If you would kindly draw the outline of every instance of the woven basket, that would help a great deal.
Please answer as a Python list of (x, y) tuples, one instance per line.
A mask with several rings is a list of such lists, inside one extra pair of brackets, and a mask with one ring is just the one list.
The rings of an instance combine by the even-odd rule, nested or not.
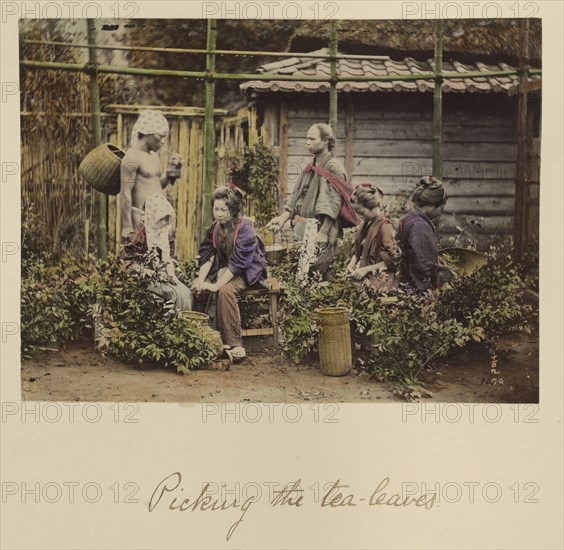
[(350, 372), (352, 365), (352, 352), (350, 332), (350, 324), (348, 314), (346, 309), (341, 307), (326, 307), (315, 310), (319, 323), (320, 334), (319, 341), (319, 350), (321, 371), (324, 375), (331, 376), (343, 376)]
[(456, 272), (461, 275), (469, 275), (486, 264), (488, 260), (487, 255), (483, 253), (474, 250), (461, 248), (456, 248), (446, 248), (440, 251), (441, 256), (447, 255), (449, 259), (453, 260), (455, 265), (453, 267)]
[(104, 143), (91, 150), (82, 161), (79, 166), (79, 172), (86, 182), (100, 192), (111, 195), (117, 195), (120, 191), (120, 167), (121, 161), (125, 154), (120, 148), (108, 143)]

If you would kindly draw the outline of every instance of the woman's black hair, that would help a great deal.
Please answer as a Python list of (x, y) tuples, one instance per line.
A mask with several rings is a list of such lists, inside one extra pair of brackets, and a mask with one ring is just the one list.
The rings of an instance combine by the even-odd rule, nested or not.
[(378, 187), (370, 183), (360, 183), (354, 190), (351, 197), (351, 203), (353, 204), (358, 203), (371, 210), (381, 205), (384, 197), (383, 191)]
[(442, 182), (433, 176), (425, 176), (420, 179), (413, 196), (412, 201), (417, 206), (424, 206), (428, 205), (433, 206), (442, 206), (447, 203), (448, 196), (442, 185)]
[(214, 191), (212, 199), (212, 208), (215, 201), (218, 200), (223, 200), (228, 208), (233, 218), (241, 218), (243, 211), (243, 194), (234, 184), (228, 184), (224, 186), (217, 187)]

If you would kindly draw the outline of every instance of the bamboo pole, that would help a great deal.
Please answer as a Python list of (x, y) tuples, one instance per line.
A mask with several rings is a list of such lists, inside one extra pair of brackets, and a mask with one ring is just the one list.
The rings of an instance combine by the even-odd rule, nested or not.
[(215, 84), (213, 75), (215, 72), (215, 54), (217, 26), (217, 21), (213, 19), (208, 20), (207, 43), (206, 68), (205, 97), (204, 149), (204, 167), (203, 198), (204, 210), (202, 218), (201, 237), (203, 238), (207, 229), (212, 221), (210, 208), (204, 207), (210, 203), (213, 191), (215, 172), (215, 129), (214, 116)]
[[(23, 43), (34, 45), (46, 45), (63, 46), (77, 48), (87, 48), (112, 50), (141, 51), (173, 53), (207, 54), (208, 50), (161, 47), (154, 47), (106, 45), (76, 44), (63, 42), (32, 40), (24, 40)], [(289, 57), (312, 58), (327, 59), (330, 55), (308, 52), (284, 52), (241, 50), (215, 50), (216, 55), (246, 55), (266, 57)], [(375, 55), (339, 54), (338, 59), (377, 60), (390, 60), (389, 56)]]
[(199, 164), (199, 155), (201, 135), (201, 125), (199, 120), (195, 119), (191, 121), (189, 139), (188, 178), (186, 195), (187, 209), (194, 214), (186, 228), (185, 242), (183, 246), (183, 253), (191, 257), (195, 254), (199, 240), (199, 234), (202, 223), (202, 210), (210, 208), (209, 204), (203, 204), (201, 200), (202, 180), (202, 173)]
[[(196, 184), (187, 179), (188, 166), (184, 166), (182, 172), (181, 177), (176, 184), (177, 202), (176, 206), (177, 220), (177, 232), (176, 236), (177, 250), (177, 254), (180, 259), (187, 259), (190, 246), (187, 237), (187, 231), (191, 221), (188, 212), (189, 205), (187, 201), (188, 191), (189, 184)], [(187, 119), (183, 117), (179, 121), (178, 148), (183, 154), (187, 154), (189, 150), (189, 124)]]
[(338, 105), (337, 82), (337, 61), (336, 57), (337, 51), (337, 23), (333, 19), (330, 24), (330, 42), (329, 46), (330, 52), (330, 73), (331, 77), (330, 82), (330, 88), (329, 95), (330, 93), (329, 106), (329, 124), (333, 131), (335, 137), (337, 133), (337, 113)]
[(527, 230), (528, 222), (527, 188), (526, 173), (529, 153), (527, 143), (528, 95), (526, 89), (526, 85), (528, 77), (529, 45), (529, 20), (525, 19), (521, 21), (520, 35), (519, 84), (517, 123), (517, 151), (515, 181), (514, 239), (514, 253), (516, 261), (522, 261), (526, 249), (528, 238)]
[[(116, 241), (115, 246), (116, 254), (118, 251), (121, 244), (121, 201), (120, 197), (121, 193), (116, 194), (116, 208), (115, 229)], [(118, 113), (117, 118), (117, 144), (120, 149), (125, 149), (128, 141), (124, 139), (124, 134), (123, 115), (120, 113)]]
[[(107, 226), (106, 218), (107, 214), (107, 195), (96, 191), (96, 197), (97, 211), (96, 215), (98, 246), (98, 257), (103, 260), (107, 260), (107, 238), (106, 234)], [(93, 133), (93, 143), (94, 147), (100, 145), (102, 138), (100, 108), (100, 95), (95, 72), (91, 71), (89, 78), (89, 89), (91, 98), (91, 102)], [(94, 19), (88, 19), (87, 23), (88, 41), (91, 45), (96, 43), (96, 31)], [(89, 49), (89, 62), (92, 64), (96, 63), (96, 55), (95, 50)]]
[[(271, 73), (252, 73), (248, 74), (242, 73), (233, 74), (229, 73), (202, 72), (156, 69), (149, 69), (121, 66), (97, 65), (97, 73), (124, 74), (146, 76), (155, 76), (190, 77), (198, 79), (212, 78), (218, 80), (256, 80), (261, 81), (272, 80), (283, 81), (328, 82), (327, 77), (299, 76)], [(378, 82), (393, 81), (434, 80), (436, 77), (435, 73), (422, 73), (404, 75), (356, 76), (337, 77), (337, 82)], [(469, 78), (496, 76), (516, 76), (520, 73), (518, 69), (510, 70), (490, 71), (446, 72), (442, 74), (444, 80), (459, 80)], [(84, 71), (89, 65), (52, 62), (21, 60), (20, 66), (37, 69), (66, 70), (73, 72)], [(529, 74), (542, 74), (542, 69), (530, 69)]]
[(442, 71), (443, 43), (443, 23), (440, 18), (436, 22), (435, 56), (435, 74), (434, 99), (433, 124), (433, 175), (440, 180), (442, 179), (443, 165), (442, 121), (442, 84), (443, 80)]

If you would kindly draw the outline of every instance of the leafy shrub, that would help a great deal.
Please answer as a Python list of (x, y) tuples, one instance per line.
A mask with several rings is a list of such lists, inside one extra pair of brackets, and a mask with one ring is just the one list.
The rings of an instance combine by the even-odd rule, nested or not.
[[(103, 263), (91, 257), (80, 260), (66, 253), (59, 258), (45, 252), (45, 248), (36, 244), (37, 228), (32, 218), (24, 212), (22, 218), (21, 339), (22, 352), (25, 357), (40, 346), (64, 344), (76, 339), (82, 332), (95, 326), (102, 331), (109, 352), (127, 362), (140, 363), (152, 363), (186, 373), (191, 369), (203, 368), (212, 361), (214, 354), (201, 332), (194, 326), (173, 313), (169, 304), (150, 290), (163, 277), (162, 266), (153, 255), (147, 254), (145, 267), (150, 269), (145, 276), (128, 266), (124, 260), (114, 257)], [(189, 284), (196, 274), (195, 262), (184, 262), (180, 267), (185, 281)]]
[[(101, 264), (97, 277), (93, 279), (96, 298), (100, 308), (101, 322), (104, 326), (105, 339), (110, 353), (126, 361), (140, 364), (151, 363), (164, 367), (175, 368), (178, 372), (187, 373), (191, 370), (204, 368), (211, 363), (215, 356), (205, 337), (197, 328), (174, 313), (161, 297), (152, 292), (152, 287), (161, 280), (162, 274), (158, 270), (142, 275), (131, 268), (121, 258), (114, 258), (106, 264)], [(151, 262), (153, 269), (155, 264)]]
[(349, 279), (338, 275), (331, 283), (323, 281), (318, 274), (312, 274), (305, 280), (298, 276), (299, 245), (289, 245), (284, 261), (274, 269), (274, 274), (284, 284), (284, 291), (281, 302), (281, 306), (285, 313), (280, 321), (280, 325), (284, 338), (284, 351), (293, 361), (297, 362), (318, 347), (319, 329), (315, 312), (317, 308), (333, 306), (343, 306), (352, 312), (352, 305), (362, 292), (356, 285), (352, 285)]
[(256, 145), (245, 151), (242, 157), (233, 157), (230, 174), (234, 183), (251, 194), (255, 200), (256, 226), (264, 226), (278, 211), (278, 173), (276, 161), (271, 149), (260, 140)]
[(453, 349), (462, 347), (472, 340), (478, 342), (486, 338), (495, 338), (505, 331), (524, 328), (530, 308), (521, 302), (522, 281), (506, 252), (492, 251), (490, 263), (468, 276), (457, 278), (441, 288), (423, 295), (412, 294), (400, 288), (391, 295), (372, 295), (340, 273), (330, 284), (312, 276), (305, 282), (297, 276), (299, 247), (290, 248), (284, 262), (276, 268), (276, 276), (283, 282), (285, 291), (281, 303), (285, 313), (280, 323), (284, 338), (284, 350), (293, 361), (298, 361), (318, 347), (319, 329), (314, 311), (322, 306), (343, 306), (348, 309), (357, 333), (372, 341), (372, 349), (363, 360), (368, 369), (377, 377), (405, 384), (415, 384), (423, 368), (446, 354)]
[(89, 289), (80, 284), (80, 279), (94, 269), (91, 259), (79, 260), (68, 254), (64, 254), (59, 258), (45, 252), (50, 243), (45, 237), (44, 231), (33, 212), (33, 205), (27, 203), (22, 206), (22, 237), (20, 306), (21, 304), (21, 348), (23, 356), (27, 356), (39, 346), (65, 344), (74, 339), (89, 326), (89, 308), (93, 301), (93, 296)]
[(454, 347), (462, 347), (471, 339), (478, 341), (483, 338), (483, 331), (479, 328), (469, 327), (453, 318), (441, 314), (436, 295), (421, 296), (399, 291), (392, 302), (377, 298), (371, 299), (373, 307), (355, 311), (359, 331), (370, 337), (372, 342), (372, 354), (366, 359), (368, 367), (376, 376), (401, 383), (412, 384), (416, 383), (422, 369), (433, 361), (444, 356)]
[(73, 257), (65, 255), (56, 263), (50, 264), (48, 257), (33, 254), (22, 259), (21, 306), (21, 340), (22, 352), (25, 357), (37, 347), (47, 345), (64, 344), (73, 340), (85, 329), (89, 327), (89, 312), (93, 299), (93, 295), (87, 286), (83, 286), (81, 282), (92, 265), (85, 261), (78, 261)]
[(524, 283), (511, 257), (506, 250), (491, 248), (488, 264), (469, 275), (456, 278), (443, 288), (440, 294), (440, 308), (444, 316), (454, 318), (470, 327), (481, 327), (488, 338), (495, 339), (508, 331), (524, 329), (532, 308), (523, 302), (523, 291)]

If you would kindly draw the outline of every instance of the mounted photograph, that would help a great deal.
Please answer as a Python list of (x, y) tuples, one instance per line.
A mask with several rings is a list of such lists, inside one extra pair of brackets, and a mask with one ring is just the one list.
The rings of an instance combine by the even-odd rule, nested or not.
[(541, 19), (348, 20), (214, 19), (20, 19), (19, 24), (21, 158), (21, 397), (31, 401), (139, 402), (368, 403), (433, 402), (470, 403), (539, 403), (539, 239), (542, 89)]

